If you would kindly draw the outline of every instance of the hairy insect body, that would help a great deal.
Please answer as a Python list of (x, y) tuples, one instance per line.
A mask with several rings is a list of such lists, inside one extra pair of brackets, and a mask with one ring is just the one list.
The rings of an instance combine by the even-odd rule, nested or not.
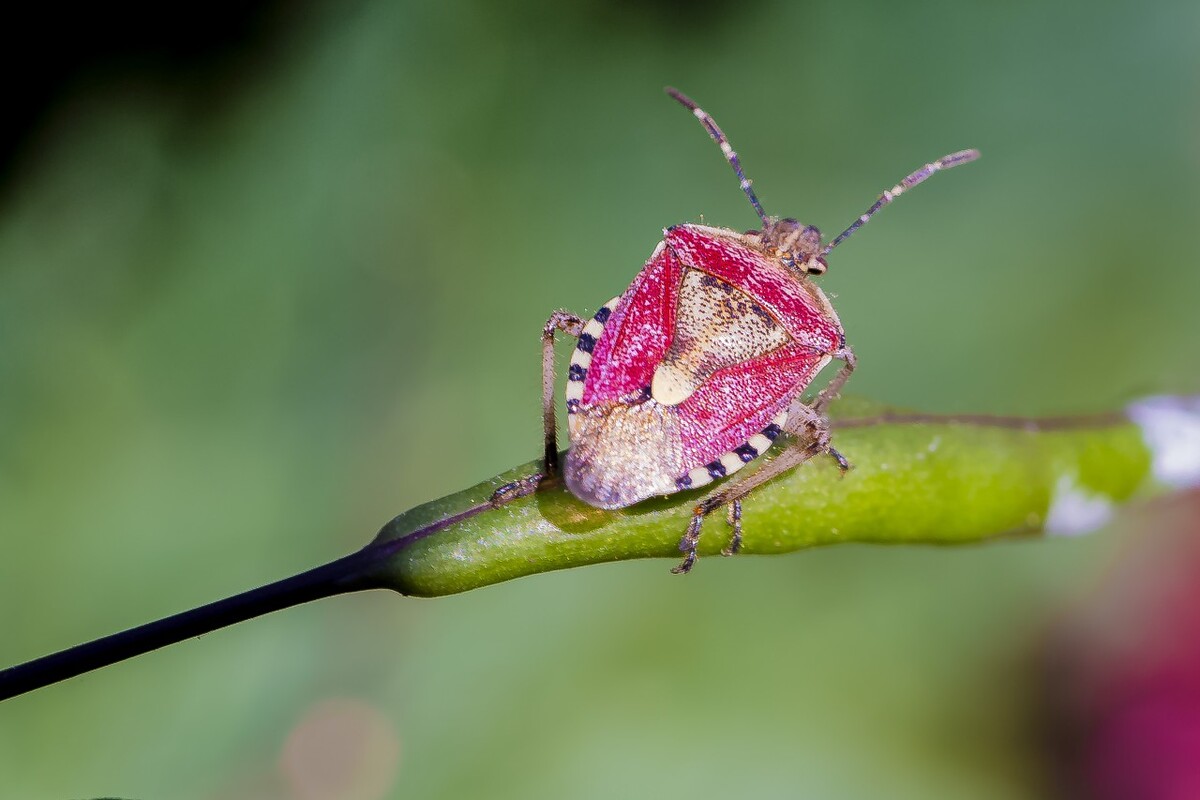
[(837, 315), (819, 288), (764, 250), (760, 238), (722, 229), (683, 224), (670, 230), (630, 289), (607, 308), (599, 337), (576, 348), (568, 383), (568, 406), (571, 443), (563, 473), (568, 486), (579, 498), (602, 508), (622, 508), (650, 497), (698, 487), (735, 473), (767, 449), (786, 423), (789, 405), (844, 343)]
[[(579, 338), (567, 371), (566, 394), (570, 443), (561, 478), (578, 499), (605, 510), (627, 507), (648, 498), (701, 487), (734, 474), (767, 451), (784, 432), (795, 435), (769, 464), (729, 481), (699, 501), (678, 548), (685, 556), (674, 572), (687, 572), (694, 566), (703, 518), (716, 509), (727, 508), (732, 535), (725, 555), (740, 549), (742, 498), (775, 476), (823, 453), (833, 457), (844, 473), (850, 465), (832, 446), (825, 412), (857, 364), (832, 305), (811, 278), (827, 271), (826, 256), (885, 205), (937, 172), (978, 158), (977, 150), (960, 151), (925, 165), (882, 194), (870, 208), (827, 245), (816, 227), (766, 215), (726, 137), (712, 118), (683, 94), (669, 88), (667, 93), (691, 111), (717, 143), (762, 222), (761, 230), (744, 233), (689, 223), (667, 229), (663, 239), (627, 290), (586, 321), (562, 310), (552, 314), (542, 334), (543, 372), (544, 472), (498, 489), (492, 501), (497, 505), (535, 490), (540, 482), (559, 473), (554, 394), (554, 336), (560, 332)], [(843, 365), (809, 403), (801, 396), (820, 371), (835, 358)]]

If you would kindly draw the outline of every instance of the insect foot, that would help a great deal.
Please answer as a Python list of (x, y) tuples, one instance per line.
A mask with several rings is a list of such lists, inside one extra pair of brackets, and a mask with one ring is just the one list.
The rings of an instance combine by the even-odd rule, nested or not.
[(814, 431), (813, 443), (809, 448), (816, 453), (824, 453), (831, 457), (837, 464), (840, 476), (844, 477), (852, 466), (845, 456), (833, 446), (828, 418), (821, 417), (818, 428)]
[(843, 477), (851, 468), (851, 464), (844, 455), (832, 446), (832, 438), (830, 422), (827, 416), (812, 407), (796, 402), (789, 411), (788, 432), (809, 441), (808, 449), (815, 454), (828, 454), (837, 464)]
[(504, 484), (494, 491), (489, 500), (489, 504), (494, 508), (498, 508), (512, 501), (529, 495), (535, 492), (546, 475), (542, 473), (536, 473), (524, 478)]
[[(684, 555), (684, 560), (670, 571), (674, 574), (686, 574), (692, 569), (698, 557), (697, 549), (704, 517), (720, 506), (719, 504), (703, 503), (695, 509), (687, 530), (679, 542), (679, 549)], [(729, 544), (721, 551), (723, 556), (732, 556), (740, 552), (742, 545), (742, 506), (740, 497), (727, 501), (727, 521), (732, 531)]]
[(693, 516), (684, 535), (680, 540), (678, 548), (685, 556), (682, 562), (670, 571), (674, 574), (686, 574), (691, 571), (697, 559), (697, 550), (701, 529), (706, 512), (702, 504), (694, 510)]
[(826, 453), (832, 457), (838, 465), (840, 473), (842, 477), (853, 467), (843, 454), (831, 446), (826, 448)]
[(807, 449), (812, 455), (825, 454), (832, 458), (838, 466), (840, 478), (844, 476), (853, 467), (845, 456), (832, 445), (832, 439), (828, 419), (824, 417), (819, 417), (815, 427), (808, 434), (811, 442)]
[(842, 476), (851, 468), (847, 459), (831, 445), (828, 420), (810, 410), (801, 413), (801, 423), (789, 426), (789, 431), (795, 438), (771, 461), (755, 472), (735, 480), (712, 493), (695, 507), (692, 518), (678, 548), (684, 555), (683, 561), (671, 570), (676, 574), (685, 574), (693, 568), (697, 559), (701, 528), (705, 517), (719, 508), (727, 507), (727, 520), (732, 532), (729, 544), (722, 550), (722, 554), (728, 556), (738, 553), (742, 546), (742, 509), (741, 500), (763, 484), (819, 455), (828, 454), (837, 464)]

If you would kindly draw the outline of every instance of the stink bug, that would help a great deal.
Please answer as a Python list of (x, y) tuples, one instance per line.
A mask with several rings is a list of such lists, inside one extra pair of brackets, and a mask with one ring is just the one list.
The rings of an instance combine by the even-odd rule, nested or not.
[[(672, 571), (685, 574), (694, 566), (703, 517), (726, 506), (733, 537), (723, 554), (735, 554), (741, 546), (741, 500), (756, 487), (819, 454), (830, 454), (844, 473), (850, 465), (832, 445), (825, 411), (855, 369), (855, 359), (833, 306), (811, 278), (826, 272), (828, 254), (895, 198), (939, 171), (977, 159), (977, 150), (959, 151), (924, 166), (881, 195), (853, 224), (826, 245), (818, 228), (766, 215), (732, 147), (713, 119), (684, 94), (668, 87), (667, 93), (690, 110), (720, 147), (763, 226), (749, 233), (688, 223), (670, 227), (633, 283), (588, 320), (557, 310), (543, 328), (544, 473), (499, 489), (494, 498), (495, 504), (532, 491), (541, 480), (559, 473), (554, 396), (554, 334), (559, 331), (579, 339), (569, 364), (566, 393), (570, 445), (561, 474), (571, 493), (598, 508), (621, 509), (651, 497), (697, 488), (733, 474), (766, 451), (783, 431), (795, 435), (786, 449), (760, 470), (727, 483), (700, 501), (678, 546), (685, 559)], [(834, 358), (843, 366), (809, 404), (801, 393)]]

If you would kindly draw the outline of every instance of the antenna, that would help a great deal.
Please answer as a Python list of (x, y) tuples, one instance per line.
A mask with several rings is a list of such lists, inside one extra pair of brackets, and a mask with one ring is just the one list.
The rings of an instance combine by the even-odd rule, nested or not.
[(872, 206), (851, 225), (822, 250), (821, 255), (826, 255), (871, 219), (873, 215), (907, 190), (921, 183), (939, 171), (973, 161), (981, 156), (978, 150), (970, 149), (953, 153), (926, 165), (903, 179), (899, 184), (884, 192)]
[(691, 99), (673, 87), (666, 87), (665, 92), (692, 112), (705, 128), (713, 140), (717, 142), (722, 152), (734, 171), (739, 180), (741, 188), (751, 203), (763, 223), (764, 228), (769, 225), (769, 220), (751, 187), (751, 181), (746, 178), (737, 155), (716, 122)]

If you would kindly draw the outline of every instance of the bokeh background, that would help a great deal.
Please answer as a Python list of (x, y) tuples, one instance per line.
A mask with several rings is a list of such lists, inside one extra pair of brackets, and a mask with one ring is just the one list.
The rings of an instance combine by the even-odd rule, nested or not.
[[(538, 451), (538, 330), (553, 307), (589, 312), (627, 285), (669, 223), (693, 220), (749, 229), (756, 221), (713, 143), (661, 90), (675, 84), (699, 100), (728, 132), (769, 211), (840, 231), (886, 187), (930, 157), (978, 146), (982, 161), (934, 178), (837, 251), (826, 279), (861, 362), (854, 393), (928, 411), (1068, 413), (1110, 409), (1144, 393), (1200, 391), (1200, 236), (1200, 6), (1193, 2), (778, 2), (356, 3), (204, 4), (164, 14), (161, 6), (26, 9), (8, 29), (6, 106), (0, 166), (0, 665), (18, 662), (296, 572), (358, 548), (392, 515), (534, 457)], [(0, 796), (182, 798), (942, 797), (1173, 796), (1117, 792), (1123, 748), (1096, 745), (1096, 709), (1114, 695), (1101, 675), (1168, 616), (1188, 641), (1187, 601), (1126, 603), (1166, 581), (1156, 564), (1189, 564), (1169, 544), (1198, 527), (1195, 502), (1138, 511), (1090, 538), (945, 549), (847, 546), (783, 557), (706, 560), (688, 579), (672, 579), (666, 562), (626, 563), (542, 576), (431, 602), (372, 592), (295, 608), (10, 701), (0, 707)], [(1063, 697), (1085, 664), (1095, 691)], [(1199, 739), (1184, 713), (1180, 752)]]

